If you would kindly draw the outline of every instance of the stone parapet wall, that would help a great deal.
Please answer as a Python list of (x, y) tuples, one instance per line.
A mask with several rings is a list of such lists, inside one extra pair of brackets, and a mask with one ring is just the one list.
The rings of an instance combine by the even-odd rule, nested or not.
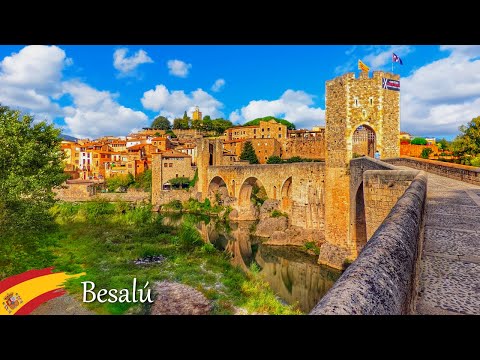
[(422, 241), (427, 187), (427, 178), (425, 172), (420, 172), (415, 178), (406, 191), (398, 201), (382, 224), (367, 243), (358, 257), (347, 269), (335, 284), (310, 313), (314, 315), (332, 314), (384, 315), (405, 314), (411, 313), (415, 277), (417, 269), (417, 259)]
[(449, 178), (462, 181), (476, 185), (480, 185), (480, 168), (457, 164), (417, 158), (405, 157), (401, 157), (399, 158), (393, 158), (382, 160), (393, 165), (403, 166), (407, 166), (418, 170), (422, 170)]
[(367, 239), (370, 239), (388, 215), (398, 200), (405, 192), (418, 173), (418, 171), (392, 170), (366, 170), (363, 176), (363, 188), (365, 209), (366, 231)]

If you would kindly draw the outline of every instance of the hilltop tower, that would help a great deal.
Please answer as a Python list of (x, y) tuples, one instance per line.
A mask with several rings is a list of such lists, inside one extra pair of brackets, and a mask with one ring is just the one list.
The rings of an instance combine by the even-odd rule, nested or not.
[(202, 111), (201, 113), (198, 106), (196, 106), (192, 116), (192, 120), (195, 121), (201, 121), (202, 119)]
[[(398, 157), (400, 152), (399, 147), (400, 115), (400, 87), (399, 76), (388, 72), (374, 71), (373, 77), (369, 77), (368, 72), (361, 71), (359, 78), (355, 78), (355, 73), (348, 73), (326, 82), (326, 125), (325, 136), (326, 140), (325, 215), (325, 235), (326, 243), (332, 246), (329, 251), (334, 252), (345, 258), (354, 259), (357, 255), (355, 244), (352, 240), (355, 235), (351, 234), (350, 189), (350, 174), (349, 169), (350, 161), (354, 156), (365, 155), (373, 157), (377, 150), (382, 158)], [(322, 254), (319, 262), (333, 266)]]

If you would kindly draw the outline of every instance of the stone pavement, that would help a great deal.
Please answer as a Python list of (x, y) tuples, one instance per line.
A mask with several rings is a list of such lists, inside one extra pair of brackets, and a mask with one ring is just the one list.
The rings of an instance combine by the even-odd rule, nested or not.
[(425, 224), (425, 238), (423, 252), (421, 258), (421, 272), (418, 279), (419, 287), (419, 294), (416, 300), (416, 314), (480, 314), (480, 186), (473, 185), (434, 174), (428, 173), (427, 216)]

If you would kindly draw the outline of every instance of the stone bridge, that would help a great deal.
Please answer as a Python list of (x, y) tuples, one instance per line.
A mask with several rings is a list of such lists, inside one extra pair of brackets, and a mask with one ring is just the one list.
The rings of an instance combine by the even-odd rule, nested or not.
[(306, 162), (301, 163), (250, 165), (209, 166), (203, 172), (199, 167), (199, 184), (203, 199), (207, 197), (212, 199), (219, 190), (224, 187), (234, 206), (244, 215), (242, 219), (247, 219), (249, 215), (249, 209), (251, 205), (251, 197), (254, 186), (263, 186), (269, 199), (278, 201), (280, 210), (288, 214), (292, 225), (300, 226), (307, 229), (324, 229), (324, 182), (325, 164), (321, 162)]

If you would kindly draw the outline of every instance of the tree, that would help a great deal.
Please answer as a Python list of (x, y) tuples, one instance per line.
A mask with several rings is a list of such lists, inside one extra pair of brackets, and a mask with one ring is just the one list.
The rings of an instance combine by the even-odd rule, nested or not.
[(154, 119), (151, 125), (152, 129), (168, 130), (171, 128), (171, 124), (169, 120), (166, 117), (162, 116), (158, 116), (158, 117)]
[(189, 126), (188, 119), (179, 118), (175, 118), (173, 122), (173, 129), (181, 129), (185, 130), (190, 128)]
[(211, 130), (213, 130), (219, 135), (223, 134), (225, 131), (227, 129), (233, 126), (233, 125), (231, 122), (231, 121), (223, 119), (224, 118), (218, 118), (214, 120), (212, 120), (212, 123)]
[(250, 164), (257, 164), (260, 162), (259, 161), (256, 154), (252, 144), (250, 141), (246, 141), (244, 144), (240, 158), (242, 160), (248, 160)]
[(417, 137), (412, 140), (411, 139), (411, 144), (416, 145), (427, 145), (427, 142), (425, 138)]
[(440, 139), (437, 143), (437, 144), (439, 148), (439, 149), (444, 150), (442, 151), (448, 150), (449, 146), (449, 142), (444, 138)]
[(49, 222), (50, 218), (47, 210), (55, 203), (53, 189), (63, 183), (69, 177), (63, 172), (64, 166), (62, 161), (64, 156), (60, 146), (62, 140), (60, 136), (61, 131), (45, 121), (34, 122), (34, 117), (0, 106), (0, 228), (14, 229), (19, 230), (38, 229)]
[(459, 129), (461, 133), (460, 135), (456, 137), (452, 143), (452, 149), (455, 155), (462, 156), (468, 155), (475, 156), (480, 153), (480, 116), (475, 118), (474, 118), (466, 125), (461, 125)]
[(267, 164), (278, 164), (283, 163), (282, 159), (279, 156), (273, 155), (271, 156), (267, 159)]

